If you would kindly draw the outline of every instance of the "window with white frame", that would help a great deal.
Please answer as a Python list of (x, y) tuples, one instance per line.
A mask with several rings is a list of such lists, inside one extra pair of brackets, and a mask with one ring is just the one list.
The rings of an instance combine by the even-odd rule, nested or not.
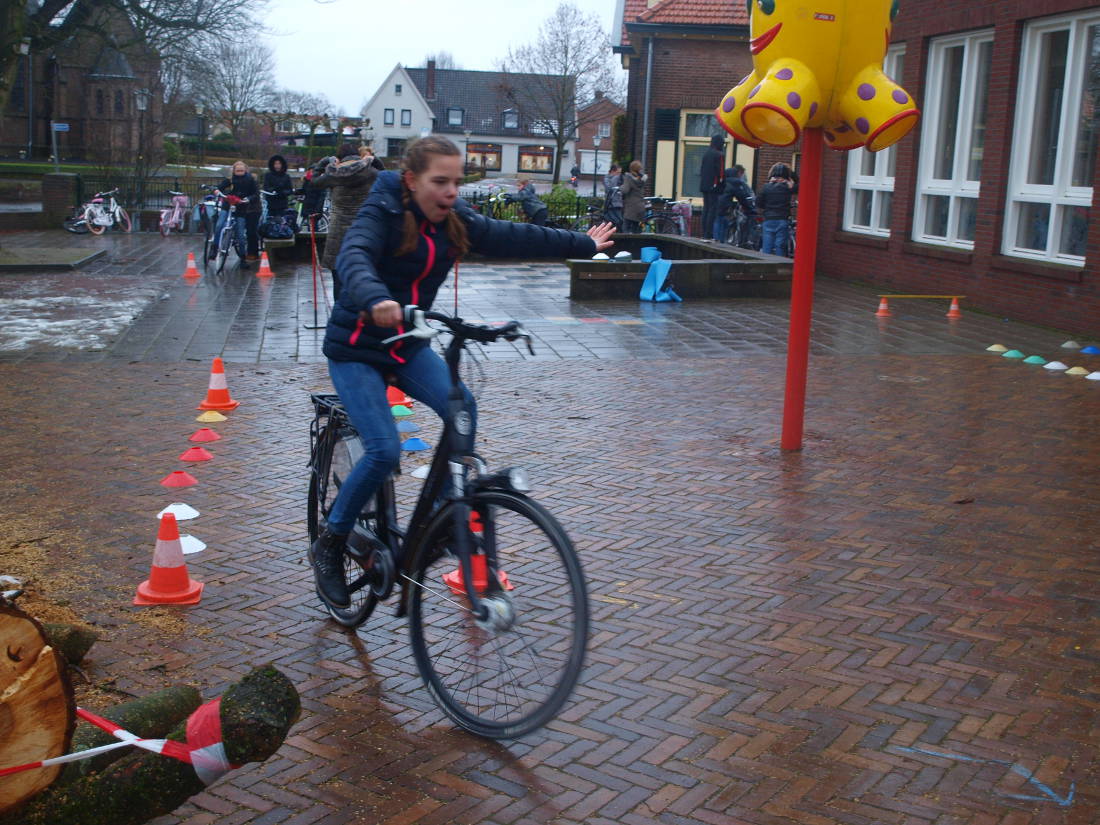
[(987, 92), (994, 34), (989, 30), (933, 40), (930, 47), (916, 199), (913, 228), (913, 240), (973, 250), (987, 118)]
[(611, 133), (611, 124), (608, 122), (600, 122), (598, 126), (597, 134), (601, 137), (610, 137)]
[(1036, 21), (1027, 26), (1023, 39), (1017, 95), (1017, 107), (1005, 213), (1003, 252), (1008, 255), (1083, 266), (1098, 139), (1100, 110), (1100, 11), (1083, 15)]
[(384, 111), (384, 116), (383, 121), (384, 125), (390, 126), (394, 125), (394, 118), (395, 110), (391, 108), (385, 108)]
[[(844, 213), (844, 229), (848, 231), (885, 237), (889, 237), (896, 164), (896, 144), (875, 153), (863, 149), (853, 150), (847, 154), (847, 190)], [(889, 77), (899, 81), (903, 74), (905, 45), (899, 44), (890, 47), (883, 62), (884, 70)]]
[(394, 94), (397, 95), (401, 95), (402, 93), (402, 84), (397, 83), (399, 84), (395, 84), (394, 90)]
[(410, 127), (412, 124), (412, 112), (408, 109), (402, 109), (400, 116), (400, 123), (402, 127)]
[(462, 126), (464, 118), (464, 110), (460, 108), (447, 108), (447, 121), (449, 126)]
[(510, 129), (518, 129), (519, 123), (518, 113), (507, 109), (503, 114), (503, 128)]

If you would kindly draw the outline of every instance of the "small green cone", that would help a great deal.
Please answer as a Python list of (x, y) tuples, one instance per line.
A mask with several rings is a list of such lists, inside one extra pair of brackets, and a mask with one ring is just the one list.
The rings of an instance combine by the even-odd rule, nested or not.
[(1013, 349), (1002, 353), (1002, 357), (1016, 359), (1021, 359), (1026, 358), (1022, 352)]
[(410, 416), (414, 413), (409, 408), (403, 405), (395, 405), (391, 407), (392, 415), (396, 418)]
[(993, 344), (985, 349), (989, 352), (1002, 353), (1007, 351), (1006, 347), (1000, 344)]
[(1024, 363), (1031, 364), (1037, 364), (1041, 365), (1046, 363), (1046, 360), (1040, 356), (1036, 355), (1032, 355), (1024, 359)]

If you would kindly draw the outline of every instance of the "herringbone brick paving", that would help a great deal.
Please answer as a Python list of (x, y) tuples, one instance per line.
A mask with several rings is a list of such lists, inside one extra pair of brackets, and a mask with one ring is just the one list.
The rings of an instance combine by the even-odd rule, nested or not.
[[(409, 655), (405, 625), (383, 609), (354, 635), (323, 619), (304, 560), (308, 392), (330, 387), (323, 364), (265, 361), (229, 365), (230, 390), (243, 404), (220, 426), (213, 461), (189, 467), (200, 485), (172, 492), (157, 483), (179, 464), (208, 380), (208, 361), (132, 364), (103, 354), (86, 364), (44, 347), (0, 368), (2, 511), (48, 553), (34, 589), (71, 604), (104, 631), (87, 664), (88, 678), (131, 695), (186, 681), (212, 697), (253, 666), (271, 660), (292, 679), (303, 696), (303, 717), (274, 758), (236, 771), (155, 825), (396, 823), (758, 825), (1083, 825), (1100, 820), (1097, 780), (1098, 622), (1097, 384), (1011, 363), (972, 347), (994, 327), (1057, 354), (1056, 334), (968, 316), (952, 329), (931, 313), (909, 320), (915, 337), (885, 338), (893, 352), (913, 343), (928, 355), (870, 354), (883, 340), (861, 307), (845, 314), (839, 289), (822, 301), (825, 331), (863, 328), (866, 346), (826, 337), (826, 352), (811, 360), (806, 450), (787, 456), (777, 448), (784, 363), (768, 325), (783, 314), (767, 303), (687, 307), (644, 319), (641, 354), (591, 346), (612, 323), (554, 320), (597, 316), (558, 297), (543, 304), (521, 303), (522, 266), (475, 270), (465, 296), (484, 318), (519, 313), (493, 307), (493, 292), (552, 331), (588, 353), (526, 359), (489, 356), (480, 393), (481, 450), (493, 464), (518, 463), (530, 468), (538, 498), (558, 515), (578, 545), (589, 578), (595, 620), (583, 683), (559, 720), (521, 742), (488, 743), (453, 730), (428, 698)], [(208, 583), (200, 606), (182, 609), (130, 607), (133, 589), (148, 573), (159, 508), (185, 500), (203, 514), (184, 525), (210, 547), (187, 559), (192, 575)], [(698, 322), (760, 338), (755, 355), (732, 340), (722, 353), (664, 346)], [(439, 429), (419, 410), (416, 419), (433, 445)], [(171, 293), (134, 322), (129, 333), (177, 296)], [(604, 318), (626, 317), (626, 304), (600, 307)], [(253, 304), (243, 297), (230, 326)]]

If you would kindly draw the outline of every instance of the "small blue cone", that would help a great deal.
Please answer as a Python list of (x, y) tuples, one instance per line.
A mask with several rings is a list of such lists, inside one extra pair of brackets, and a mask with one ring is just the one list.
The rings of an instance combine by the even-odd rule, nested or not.
[(1081, 352), (1085, 354), (1100, 354), (1100, 348), (1094, 345), (1090, 345), (1082, 348)]
[(413, 437), (404, 441), (401, 448), (406, 451), (423, 451), (429, 449), (429, 445), (418, 437)]
[(406, 420), (396, 422), (397, 431), (400, 433), (405, 433), (418, 432), (421, 428), (414, 422)]

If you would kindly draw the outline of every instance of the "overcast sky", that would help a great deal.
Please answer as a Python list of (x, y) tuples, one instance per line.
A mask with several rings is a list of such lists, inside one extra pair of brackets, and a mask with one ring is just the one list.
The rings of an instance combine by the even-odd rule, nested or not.
[[(422, 67), (427, 53), (450, 51), (460, 69), (491, 70), (510, 48), (535, 41), (541, 24), (552, 15), (560, 0), (515, 0), (470, 4), (447, 0), (406, 0), (399, 2), (376, 0), (271, 0), (265, 19), (271, 33), (268, 38), (277, 58), (272, 77), (277, 86), (298, 91), (322, 92), (348, 115), (355, 115), (398, 62), (407, 67)], [(616, 0), (571, 0), (584, 13), (597, 15), (606, 33), (610, 31)]]

